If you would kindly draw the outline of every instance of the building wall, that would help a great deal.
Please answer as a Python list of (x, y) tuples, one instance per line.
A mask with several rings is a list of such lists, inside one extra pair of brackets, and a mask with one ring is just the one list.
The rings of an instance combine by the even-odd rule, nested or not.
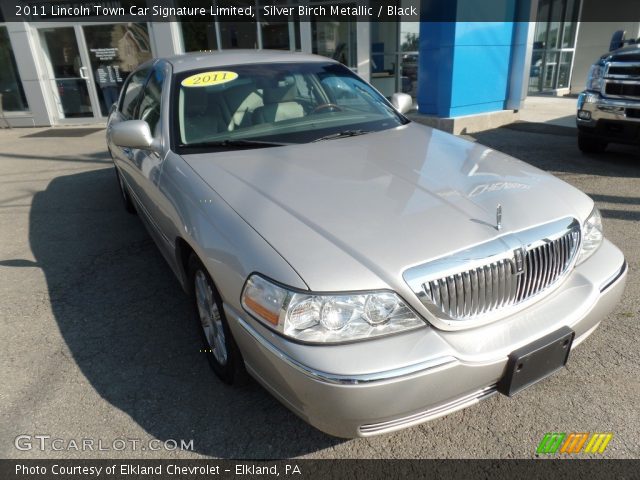
[[(424, 22), (420, 35), (420, 85), (418, 99), (420, 113), (442, 117), (454, 117), (503, 110), (508, 99), (515, 23), (511, 22), (486, 22), (430, 23)], [(527, 47), (518, 44), (519, 49)]]
[(28, 110), (23, 112), (5, 112), (4, 114), (10, 126), (22, 127), (41, 126), (50, 125), (50, 114), (45, 98), (44, 84), (38, 63), (33, 53), (36, 49), (34, 42), (32, 30), (26, 22), (5, 23), (16, 61), (16, 65), (28, 104)]
[[(616, 30), (626, 30), (628, 38), (640, 38), (640, 21), (634, 22), (580, 22), (571, 85), (571, 93), (578, 93), (584, 89), (587, 75), (590, 67), (597, 59), (608, 51), (611, 37)], [(583, 0), (581, 17), (592, 19), (603, 15), (613, 6), (608, 2), (601, 0)], [(615, 4), (616, 8), (621, 12), (629, 11), (638, 4), (638, 0), (618, 0)]]

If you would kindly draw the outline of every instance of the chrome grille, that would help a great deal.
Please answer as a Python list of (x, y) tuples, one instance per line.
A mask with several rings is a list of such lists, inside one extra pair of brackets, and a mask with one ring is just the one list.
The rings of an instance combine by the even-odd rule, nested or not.
[(607, 66), (602, 93), (605, 97), (615, 98), (639, 100), (640, 96), (640, 63), (634, 62), (610, 62)]
[(408, 269), (402, 274), (405, 280), (424, 305), (434, 316), (435, 323), (443, 328), (455, 328), (486, 323), (525, 306), (529, 300), (553, 289), (568, 273), (575, 261), (580, 243), (580, 223), (572, 218), (567, 218), (519, 232), (508, 234), (485, 243), (440, 259)]
[(507, 258), (469, 270), (426, 282), (423, 286), (427, 298), (450, 318), (461, 319), (472, 317), (511, 305), (515, 305), (532, 297), (551, 286), (562, 277), (572, 262), (577, 249), (579, 236), (577, 232), (571, 231), (555, 240), (549, 241), (525, 251), (521, 273), (517, 271), (515, 259)]

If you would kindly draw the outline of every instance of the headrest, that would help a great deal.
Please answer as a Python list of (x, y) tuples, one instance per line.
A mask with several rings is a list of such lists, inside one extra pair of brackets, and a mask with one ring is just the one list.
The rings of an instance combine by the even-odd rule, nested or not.
[(295, 79), (291, 76), (286, 76), (279, 79), (273, 79), (263, 86), (264, 94), (264, 104), (279, 103), (288, 101), (292, 101), (295, 98), (297, 91), (295, 83)]

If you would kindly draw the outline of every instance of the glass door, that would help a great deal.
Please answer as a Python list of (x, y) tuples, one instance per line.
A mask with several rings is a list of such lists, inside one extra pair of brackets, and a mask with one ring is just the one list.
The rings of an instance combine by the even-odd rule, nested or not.
[(88, 68), (82, 59), (80, 50), (74, 27), (45, 28), (39, 30), (40, 38), (48, 75), (48, 79), (53, 99), (56, 106), (59, 120), (63, 123), (71, 123), (64, 120), (76, 121), (94, 117), (94, 102), (91, 97), (89, 85), (90, 76)]
[(96, 117), (107, 117), (111, 107), (117, 100), (124, 82), (129, 74), (141, 64), (152, 58), (152, 53), (147, 25), (143, 23), (120, 23), (118, 24), (102, 24), (86, 25), (81, 28), (81, 44), (86, 46), (87, 57), (90, 70), (91, 84), (96, 93), (97, 102), (99, 106), (96, 110)]
[(128, 75), (140, 64), (152, 58), (152, 53), (147, 25), (143, 23), (94, 24), (83, 25), (58, 24), (54, 26), (39, 24), (40, 41), (49, 82), (52, 100), (56, 107), (59, 124), (80, 123), (92, 120), (103, 121), (118, 98), (122, 86)]

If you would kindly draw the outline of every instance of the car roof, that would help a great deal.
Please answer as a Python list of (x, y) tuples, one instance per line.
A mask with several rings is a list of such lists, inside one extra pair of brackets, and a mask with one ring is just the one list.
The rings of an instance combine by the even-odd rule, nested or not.
[(263, 63), (308, 62), (326, 62), (337, 63), (336, 61), (326, 57), (299, 52), (295, 52), (275, 50), (251, 50), (235, 49), (229, 50), (210, 52), (196, 52), (168, 57), (163, 58), (173, 66), (174, 73), (179, 73), (191, 70), (205, 68), (213, 68), (223, 66)]

